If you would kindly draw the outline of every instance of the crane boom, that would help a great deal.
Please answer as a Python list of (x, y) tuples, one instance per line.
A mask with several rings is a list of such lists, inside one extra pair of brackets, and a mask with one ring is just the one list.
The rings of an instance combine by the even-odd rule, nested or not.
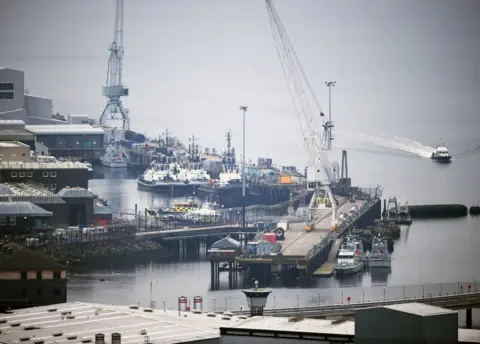
[[(322, 125), (325, 129), (326, 127), (322, 110), (297, 56), (282, 22), (275, 7), (274, 6), (272, 0), (265, 0), (266, 6), (277, 51), (288, 86), (303, 136), (305, 144), (309, 157), (309, 162), (307, 168), (307, 189), (315, 191), (312, 201), (316, 200), (318, 192), (322, 191), (329, 197), (332, 207), (332, 222), (336, 217), (336, 201), (333, 196), (330, 186), (332, 182), (332, 178), (330, 164), (328, 156), (328, 130), (320, 130), (320, 126), (317, 121), (322, 118)], [(313, 204), (316, 202), (311, 202), (309, 209), (313, 210)], [(311, 210), (309, 218), (313, 217)]]

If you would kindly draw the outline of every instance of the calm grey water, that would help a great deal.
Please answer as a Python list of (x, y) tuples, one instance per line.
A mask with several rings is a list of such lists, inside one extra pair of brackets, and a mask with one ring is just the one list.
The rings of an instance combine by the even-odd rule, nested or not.
[[(353, 301), (383, 299), (385, 294), (386, 298), (403, 298), (403, 285), (407, 286), (405, 290), (406, 296), (422, 296), (422, 283), (425, 294), (439, 295), (441, 282), (444, 292), (457, 292), (459, 281), (465, 291), (468, 284), (480, 286), (480, 267), (478, 263), (480, 250), (480, 217), (467, 216), (459, 219), (435, 220), (417, 220), (409, 227), (402, 227), (401, 238), (396, 242), (393, 255), (392, 270), (389, 274), (372, 275), (365, 273), (346, 279), (330, 278), (314, 280), (301, 285), (283, 286), (279, 280), (274, 282), (272, 296), (267, 307), (279, 307), (338, 302), (350, 295)], [(196, 294), (204, 297), (204, 305), (210, 309), (238, 309), (246, 304), (243, 295), (237, 290), (227, 290), (227, 275), (223, 276), (223, 290), (213, 292), (209, 290), (210, 272), (208, 263), (203, 261), (154, 264), (150, 278), (149, 266), (133, 266), (128, 269), (109, 271), (101, 270), (86, 274), (72, 276), (68, 296), (70, 300), (76, 300), (107, 303), (136, 303), (149, 304), (149, 281), (152, 281), (152, 299), (156, 301), (158, 309), (162, 307), (164, 300), (167, 308), (176, 308), (177, 297), (183, 295), (193, 298)], [(480, 164), (480, 154), (457, 159), (451, 165), (441, 165), (416, 156), (392, 153), (376, 153), (352, 151), (349, 155), (350, 174), (355, 185), (373, 185), (380, 184), (384, 186), (384, 197), (395, 196), (404, 197), (412, 204), (443, 203), (461, 203), (469, 206), (480, 200), (480, 184), (477, 177)], [(120, 171), (107, 171), (104, 179), (90, 180), (90, 190), (109, 199), (114, 211), (133, 209), (136, 202), (140, 208), (165, 205), (172, 200), (149, 192), (137, 190), (136, 181), (124, 173)], [(103, 283), (98, 280), (103, 277), (107, 280)]]

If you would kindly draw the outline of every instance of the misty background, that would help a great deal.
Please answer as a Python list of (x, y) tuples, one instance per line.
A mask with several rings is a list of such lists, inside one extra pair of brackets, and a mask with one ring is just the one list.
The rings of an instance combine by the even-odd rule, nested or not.
[[(445, 0), (372, 0), (360, 1), (276, 0), (275, 5), (324, 112), (328, 113), (328, 90), (325, 80), (337, 80), (332, 95), (332, 110), (336, 137), (334, 147), (349, 148), (365, 145), (365, 141), (387, 146), (395, 140), (411, 151), (426, 152), (442, 138), (458, 151), (480, 146), (480, 67), (479, 23), (480, 3), (474, 0), (449, 1)], [(239, 105), (247, 103), (247, 160), (269, 155), (278, 164), (294, 164), (302, 168), (307, 162), (300, 130), (276, 51), (264, 0), (125, 0), (124, 29), (125, 52), (123, 74), (124, 83), (130, 90), (130, 96), (123, 98), (124, 106), (130, 109), (131, 129), (155, 137), (167, 129), (183, 139), (195, 133), (201, 146), (223, 148), (225, 144), (225, 131), (232, 129), (234, 146), (241, 152), (242, 119)], [(81, 0), (0, 0), (0, 65), (25, 71), (26, 86), (32, 94), (53, 99), (54, 111), (63, 114), (85, 114), (98, 119), (106, 103), (101, 91), (106, 79), (109, 45), (113, 38), (115, 0)]]

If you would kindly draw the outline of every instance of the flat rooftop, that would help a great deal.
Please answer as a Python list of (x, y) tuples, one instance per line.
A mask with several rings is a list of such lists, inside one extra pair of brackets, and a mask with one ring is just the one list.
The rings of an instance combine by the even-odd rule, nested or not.
[(94, 127), (88, 124), (59, 124), (55, 125), (26, 125), (25, 129), (37, 135), (75, 135), (104, 134), (104, 130), (98, 127)]
[[(20, 337), (28, 336), (32, 339), (42, 339), (46, 342), (68, 342), (67, 336), (76, 335), (78, 339), (69, 341), (77, 344), (83, 337), (91, 337), (93, 342), (96, 333), (103, 333), (107, 342), (110, 342), (111, 334), (116, 332), (121, 333), (121, 344), (134, 344), (143, 343), (145, 335), (140, 335), (140, 330), (146, 330), (146, 334), (155, 343), (178, 343), (219, 338), (220, 336), (219, 329), (222, 324), (245, 321), (233, 315), (230, 320), (222, 320), (220, 315), (209, 317), (206, 313), (196, 314), (189, 312), (183, 312), (179, 317), (179, 312), (170, 310), (156, 309), (151, 312), (145, 312), (142, 307), (137, 310), (131, 309), (127, 306), (119, 306), (73, 302), (63, 304), (18, 310), (11, 314), (0, 314), (0, 322), (6, 319), (6, 323), (0, 323), (0, 331), (4, 332), (0, 337), (0, 342), (14, 343), (19, 341)], [(69, 312), (76, 318), (72, 319), (62, 318), (62, 312)], [(34, 325), (37, 329), (27, 330), (23, 329), (27, 325)], [(53, 332), (62, 332), (62, 336), (54, 337)], [(47, 311), (51, 306), (58, 310), (51, 312)], [(10, 325), (18, 321), (20, 326), (14, 327)]]
[(23, 147), (27, 145), (16, 143), (18, 142), (0, 142), (0, 147), (6, 148), (19, 147)]
[[(341, 338), (345, 341), (347, 337), (351, 338), (355, 336), (355, 321), (338, 321), (314, 319), (291, 318), (283, 317), (271, 317), (263, 316), (259, 317), (249, 318), (241, 322), (221, 326), (220, 330), (222, 335), (227, 334), (255, 337), (257, 336), (262, 337), (275, 336), (278, 338), (300, 338), (314, 340), (320, 340), (327, 338)], [(464, 329), (458, 329), (458, 343), (480, 343), (480, 330)], [(251, 343), (255, 342), (254, 337)]]
[(383, 306), (383, 308), (402, 312), (420, 316), (425, 316), (437, 315), (442, 314), (455, 313), (455, 311), (425, 304), (412, 302), (412, 303), (399, 304)]
[(19, 169), (30, 170), (39, 170), (46, 169), (50, 170), (67, 169), (89, 169), (84, 163), (80, 162), (74, 162), (70, 161), (66, 162), (59, 162), (61, 161), (46, 163), (48, 162), (37, 162), (33, 161), (29, 162), (15, 161), (4, 161), (0, 163), (0, 170), (10, 170), (14, 169), (15, 170)]

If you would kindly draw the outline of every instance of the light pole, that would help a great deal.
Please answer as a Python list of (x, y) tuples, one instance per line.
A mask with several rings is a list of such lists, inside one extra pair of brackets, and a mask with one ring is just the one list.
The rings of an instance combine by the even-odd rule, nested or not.
[(246, 164), (245, 151), (245, 115), (248, 108), (246, 105), (242, 105), (244, 106), (240, 106), (240, 109), (243, 113), (243, 144), (242, 171), (242, 213), (243, 211), (242, 218), (242, 227), (245, 228), (245, 193), (246, 184), (245, 177)]
[(331, 150), (332, 130), (333, 125), (331, 115), (331, 88), (336, 85), (336, 81), (326, 81), (325, 84), (329, 89), (329, 116), (327, 125), (328, 131), (328, 149)]

